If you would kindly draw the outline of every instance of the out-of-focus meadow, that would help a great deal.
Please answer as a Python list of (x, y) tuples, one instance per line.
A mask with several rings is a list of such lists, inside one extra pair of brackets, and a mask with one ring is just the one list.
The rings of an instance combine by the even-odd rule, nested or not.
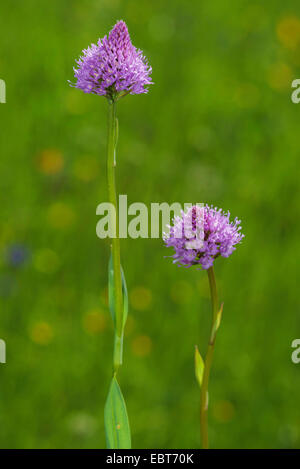
[[(128, 195), (128, 202), (206, 202), (220, 206), (241, 218), (246, 239), (230, 258), (216, 261), (216, 272), (224, 308), (223, 321), (218, 336), (210, 387), (210, 432), (212, 448), (300, 448), (300, 366), (291, 362), (291, 341), (300, 336), (298, 272), (299, 258), (299, 105), (291, 103), (291, 80), (300, 77), (300, 10), (294, 1), (238, 1), (226, 2), (119, 0), (2, 1), (0, 9), (0, 78), (7, 82), (7, 104), (0, 104), (1, 264), (0, 287), (0, 337), (7, 343), (7, 364), (0, 364), (0, 448), (76, 448), (105, 447), (103, 409), (110, 379), (113, 332), (107, 305), (107, 265), (110, 245), (96, 237), (96, 206), (106, 199), (106, 100), (69, 87), (67, 81), (73, 79), (72, 68), (82, 49), (108, 32), (118, 18), (126, 20), (134, 45), (143, 49), (153, 68), (153, 85), (148, 95), (130, 96), (119, 102), (118, 191)], [(130, 313), (126, 330), (125, 362), (119, 378), (127, 402), (134, 448), (199, 448), (199, 394), (193, 371), (194, 344), (205, 352), (211, 316), (206, 272), (174, 267), (160, 239), (122, 240), (122, 261), (129, 289)]]

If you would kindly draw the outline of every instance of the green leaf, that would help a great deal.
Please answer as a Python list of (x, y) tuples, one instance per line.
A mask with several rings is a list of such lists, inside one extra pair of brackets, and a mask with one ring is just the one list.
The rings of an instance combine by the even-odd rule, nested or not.
[(127, 320), (128, 312), (128, 307), (129, 303), (128, 298), (128, 293), (126, 281), (123, 269), (121, 266), (122, 283), (123, 301), (123, 330), (124, 328)]
[(111, 254), (109, 262), (108, 277), (109, 308), (114, 323), (115, 331), (114, 363), (115, 364), (114, 371), (122, 363), (123, 345), (123, 340), (124, 330), (128, 314), (128, 294), (126, 282), (124, 273), (122, 267), (121, 268), (122, 291), (123, 303), (122, 324), (118, 325), (118, 330), (121, 325), (121, 331), (117, 330), (116, 324), (115, 301), (114, 273), (113, 259), (112, 254)]
[(201, 355), (200, 354), (197, 346), (195, 346), (195, 375), (198, 383), (201, 389), (204, 370), (204, 362)]
[(217, 331), (220, 325), (222, 317), (223, 309), (223, 307), (224, 303), (222, 303), (218, 312), (216, 318), (215, 326), (216, 330)]
[(107, 449), (131, 449), (131, 438), (129, 422), (125, 402), (119, 385), (115, 376), (112, 379), (104, 411), (104, 419)]
[(216, 334), (217, 330), (219, 329), (222, 317), (223, 309), (223, 307), (224, 303), (222, 303), (219, 310), (216, 315), (216, 317), (213, 328), (212, 335), (212, 340), (214, 341)]
[[(112, 254), (111, 254), (109, 262), (108, 289), (109, 302), (109, 306), (110, 312), (115, 325), (115, 305), (114, 272)], [(128, 314), (128, 293), (125, 276), (121, 266), (122, 285), (123, 299), (123, 329), (124, 329), (126, 322)]]
[(109, 261), (108, 278), (108, 290), (109, 302), (109, 306), (110, 312), (114, 323), (115, 325), (115, 307), (114, 288), (114, 271), (113, 266), (112, 255), (111, 253)]

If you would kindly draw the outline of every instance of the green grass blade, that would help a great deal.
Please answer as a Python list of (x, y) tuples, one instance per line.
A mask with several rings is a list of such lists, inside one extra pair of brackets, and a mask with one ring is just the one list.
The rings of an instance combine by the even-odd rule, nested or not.
[(115, 305), (114, 284), (114, 272), (112, 255), (111, 253), (109, 261), (108, 276), (108, 287), (109, 305), (109, 309), (115, 326)]
[[(109, 306), (110, 312), (115, 325), (115, 305), (114, 282), (114, 270), (113, 266), (112, 253), (109, 261), (108, 284), (109, 302)], [(121, 266), (122, 283), (123, 301), (123, 329), (124, 329), (126, 322), (128, 314), (128, 294), (125, 276)]]
[(198, 383), (201, 389), (204, 370), (204, 362), (200, 353), (197, 346), (195, 346), (195, 375)]
[(112, 379), (104, 411), (104, 419), (107, 449), (131, 449), (131, 437), (128, 417), (125, 402), (119, 385), (115, 376)]

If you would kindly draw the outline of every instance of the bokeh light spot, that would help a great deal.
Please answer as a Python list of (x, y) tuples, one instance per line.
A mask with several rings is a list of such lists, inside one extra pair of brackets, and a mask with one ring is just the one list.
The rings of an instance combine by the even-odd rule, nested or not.
[(95, 335), (100, 333), (104, 330), (105, 330), (107, 322), (106, 317), (102, 311), (98, 310), (93, 310), (87, 313), (86, 313), (84, 317), (83, 318), (83, 326), (86, 332), (92, 335)]
[(152, 294), (150, 290), (142, 286), (136, 286), (131, 290), (130, 295), (130, 302), (133, 308), (139, 311), (143, 311), (149, 309), (150, 306), (152, 301)]
[(53, 330), (51, 326), (48, 323), (44, 322), (39, 322), (35, 324), (34, 324), (30, 331), (30, 337), (33, 342), (39, 345), (41, 345), (45, 346), (51, 343), (53, 339)]
[(25, 246), (21, 244), (13, 244), (9, 246), (8, 246), (6, 250), (6, 262), (11, 265), (15, 267), (18, 267), (24, 264), (29, 259), (30, 253), (29, 249)]
[(295, 49), (300, 43), (300, 19), (295, 16), (284, 17), (278, 24), (277, 27), (277, 36), (281, 43), (286, 47), (291, 49)]
[(92, 416), (88, 414), (82, 412), (78, 412), (70, 416), (68, 423), (68, 427), (70, 431), (75, 435), (80, 438), (89, 437), (95, 433), (97, 427), (97, 423), (96, 419)]
[(57, 202), (50, 206), (48, 212), (48, 216), (47, 216), (49, 224), (54, 228), (58, 229), (62, 229), (62, 230), (70, 228), (74, 223), (76, 217), (74, 212), (72, 208), (68, 205), (61, 202)]
[(41, 172), (48, 175), (53, 175), (58, 173), (63, 169), (64, 165), (64, 161), (62, 155), (60, 151), (56, 149), (47, 149), (43, 151), (42, 152), (38, 158), (38, 167)]
[(36, 269), (40, 272), (45, 273), (54, 273), (58, 269), (60, 265), (60, 261), (58, 255), (52, 250), (46, 248), (38, 251), (37, 252), (34, 257), (34, 265)]
[(140, 357), (144, 357), (150, 354), (152, 349), (152, 343), (151, 338), (145, 335), (140, 335), (133, 339), (133, 340), (131, 344), (132, 351), (135, 355)]

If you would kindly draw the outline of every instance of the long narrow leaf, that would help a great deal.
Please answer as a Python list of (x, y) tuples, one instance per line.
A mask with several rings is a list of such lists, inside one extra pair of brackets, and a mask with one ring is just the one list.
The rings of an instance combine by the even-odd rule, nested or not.
[(129, 422), (125, 402), (120, 388), (115, 375), (112, 379), (104, 411), (104, 419), (107, 449), (131, 449), (131, 438)]
[(109, 261), (108, 276), (108, 286), (109, 306), (110, 312), (114, 323), (115, 325), (115, 308), (114, 279), (114, 275), (113, 262), (112, 255), (111, 253)]
[[(114, 276), (114, 272), (112, 254), (111, 254), (109, 262), (108, 284), (109, 302), (109, 306), (110, 312), (115, 325), (115, 299)], [(122, 283), (123, 301), (123, 319), (122, 324), (124, 329), (126, 322), (128, 314), (128, 294), (125, 276), (121, 266)]]
[(201, 355), (200, 354), (200, 353), (197, 346), (195, 346), (195, 375), (198, 383), (201, 389), (204, 370), (205, 365)]

